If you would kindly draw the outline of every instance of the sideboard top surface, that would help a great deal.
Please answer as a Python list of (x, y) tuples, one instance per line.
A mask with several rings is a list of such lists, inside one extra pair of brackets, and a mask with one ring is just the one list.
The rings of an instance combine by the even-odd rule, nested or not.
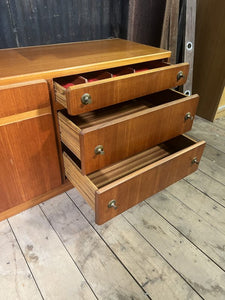
[(29, 80), (42, 79), (51, 79), (51, 78), (93, 71), (147, 61), (166, 58), (170, 57), (170, 51), (125, 40), (119, 39), (109, 39), (105, 40), (91, 41), (39, 46), (7, 49), (0, 49), (0, 85), (21, 82)]

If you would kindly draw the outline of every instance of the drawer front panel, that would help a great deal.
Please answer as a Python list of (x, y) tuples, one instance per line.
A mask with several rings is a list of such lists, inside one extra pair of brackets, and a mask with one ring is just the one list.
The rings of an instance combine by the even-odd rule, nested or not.
[[(174, 65), (158, 68), (143, 72), (131, 74), (89, 83), (86, 83), (72, 87), (67, 89), (65, 95), (63, 95), (63, 90), (60, 91), (60, 87), (56, 84), (56, 89), (59, 88), (58, 93), (56, 90), (56, 99), (67, 108), (69, 114), (75, 115), (94, 110), (132, 99), (133, 99), (173, 87), (184, 84), (187, 78), (189, 67), (187, 63), (181, 63), (183, 64)], [(91, 103), (86, 105), (81, 103), (82, 96), (88, 94), (91, 98)], [(184, 76), (178, 80), (177, 77), (179, 71), (183, 72)]]
[[(89, 131), (84, 129), (81, 133), (80, 138), (81, 152), (81, 165), (83, 174), (88, 174), (94, 171), (138, 153), (190, 130), (192, 126), (193, 120), (189, 119), (185, 120), (185, 116), (189, 111), (192, 117), (196, 112), (198, 101), (198, 95), (193, 96), (184, 98), (153, 108), (147, 109), (139, 113), (136, 113), (106, 125), (101, 124), (93, 128)], [(95, 150), (98, 145), (104, 146), (103, 147), (104, 154), (95, 154)]]
[[(131, 207), (142, 201), (148, 197), (160, 191), (193, 172), (198, 168), (197, 164), (192, 163), (193, 158), (197, 158), (198, 161), (200, 161), (204, 148), (206, 142), (199, 142), (176, 153), (164, 158), (159, 161), (141, 169), (114, 182), (96, 191), (95, 209), (96, 223), (100, 225)], [(108, 208), (108, 203), (113, 200), (117, 201), (116, 202), (117, 209), (112, 208)]]

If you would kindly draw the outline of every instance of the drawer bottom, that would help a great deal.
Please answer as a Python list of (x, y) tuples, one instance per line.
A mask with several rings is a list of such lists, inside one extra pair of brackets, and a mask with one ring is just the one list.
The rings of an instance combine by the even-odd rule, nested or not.
[(197, 142), (183, 135), (175, 138), (110, 166), (95, 172), (87, 176), (81, 174), (80, 170), (73, 159), (73, 154), (65, 152), (63, 153), (65, 169), (65, 174), (70, 181), (80, 192), (84, 198), (91, 206), (95, 211), (95, 222), (100, 225), (131, 207), (144, 200), (148, 197), (160, 191), (198, 169), (198, 164), (201, 158), (205, 144), (205, 141)]

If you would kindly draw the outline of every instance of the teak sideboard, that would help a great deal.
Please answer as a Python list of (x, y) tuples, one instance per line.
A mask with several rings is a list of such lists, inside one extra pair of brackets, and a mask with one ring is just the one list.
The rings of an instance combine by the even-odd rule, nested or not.
[(169, 63), (170, 51), (118, 39), (104, 40), (0, 50), (0, 221), (75, 186), (95, 212), (96, 223), (101, 224), (193, 172), (197, 169), (205, 145), (205, 141), (197, 142), (182, 134), (191, 129), (198, 103), (198, 95), (186, 96), (171, 88), (184, 84), (188, 74), (188, 63), (173, 65)]

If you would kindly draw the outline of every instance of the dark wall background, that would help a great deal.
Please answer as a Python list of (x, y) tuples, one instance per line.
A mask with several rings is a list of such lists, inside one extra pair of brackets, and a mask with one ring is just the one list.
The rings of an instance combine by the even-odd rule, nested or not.
[(0, 0), (0, 48), (18, 47), (27, 46), (78, 41), (98, 39), (113, 37), (117, 37), (126, 38), (127, 34), (128, 12), (129, 0)]
[(140, 43), (149, 44), (153, 46), (159, 46), (160, 44), (161, 35), (163, 22), (166, 3), (166, 0), (130, 0), (129, 3), (128, 29), (128, 39), (133, 40)]
[(166, 0), (65, 0), (0, 0), (0, 48), (6, 48), (50, 44), (108, 38), (113, 37), (123, 38), (159, 47)]

